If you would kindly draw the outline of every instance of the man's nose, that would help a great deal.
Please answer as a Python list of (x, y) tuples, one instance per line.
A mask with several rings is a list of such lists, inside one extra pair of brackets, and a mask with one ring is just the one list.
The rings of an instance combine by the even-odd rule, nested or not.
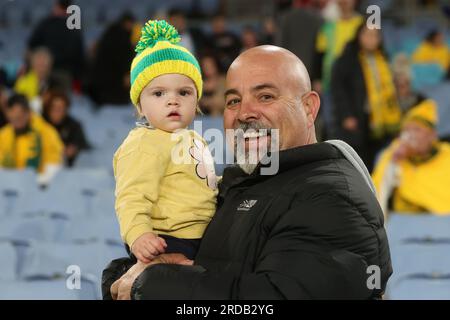
[(257, 104), (253, 103), (250, 101), (244, 102), (246, 101), (242, 101), (241, 104), (238, 115), (238, 119), (241, 121), (246, 122), (250, 121), (257, 120), (260, 118), (259, 107)]

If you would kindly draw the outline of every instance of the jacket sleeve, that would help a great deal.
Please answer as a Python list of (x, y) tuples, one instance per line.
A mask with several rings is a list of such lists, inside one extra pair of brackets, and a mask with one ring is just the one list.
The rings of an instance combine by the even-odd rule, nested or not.
[(74, 122), (70, 132), (68, 140), (68, 144), (72, 144), (76, 146), (79, 150), (89, 149), (89, 144), (86, 138), (82, 125), (78, 122)]
[[(191, 266), (171, 265), (155, 265), (148, 268), (136, 279), (131, 292), (134, 299), (288, 299), (365, 299), (370, 297), (372, 293), (367, 287), (367, 263), (363, 256), (355, 253), (355, 247), (367, 245), (367, 232), (373, 229), (368, 224), (360, 228), (361, 220), (360, 216), (351, 205), (344, 201), (337, 203), (330, 196), (330, 200), (320, 201), (315, 200), (305, 204), (299, 204), (279, 218), (275, 224), (264, 247), (258, 255), (252, 272), (240, 274), (239, 272), (208, 270), (198, 265)], [(328, 226), (316, 230), (314, 235), (309, 226), (304, 225), (299, 217), (308, 211), (313, 216), (314, 224), (323, 224)], [(368, 238), (373, 242), (377, 242), (376, 236)], [(324, 237), (329, 238), (330, 242), (323, 241)], [(329, 245), (333, 241), (337, 245)], [(322, 221), (326, 218), (332, 221)]]
[(49, 164), (54, 165), (61, 165), (63, 161), (63, 157), (64, 145), (57, 131), (53, 127), (49, 126), (45, 126), (42, 130), (42, 147), (43, 151), (42, 162), (44, 167)]

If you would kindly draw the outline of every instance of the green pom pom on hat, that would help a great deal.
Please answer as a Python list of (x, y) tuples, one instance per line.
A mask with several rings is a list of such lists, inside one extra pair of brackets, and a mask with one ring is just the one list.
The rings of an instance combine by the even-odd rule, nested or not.
[(193, 81), (196, 87), (198, 100), (201, 98), (203, 85), (199, 63), (193, 55), (185, 48), (179, 45), (181, 38), (176, 28), (163, 20), (149, 20), (143, 27), (141, 33), (141, 37), (135, 49), (137, 53), (131, 65), (130, 80), (131, 84), (130, 95), (131, 100), (135, 106), (137, 106), (141, 92), (153, 79), (161, 75), (173, 73), (185, 75)]
[(135, 49), (138, 54), (144, 50), (149, 47), (153, 47), (158, 41), (168, 41), (173, 44), (180, 43), (181, 39), (176, 28), (169, 24), (164, 20), (159, 21), (157, 20), (151, 20), (146, 23), (142, 29), (141, 33), (141, 37)]

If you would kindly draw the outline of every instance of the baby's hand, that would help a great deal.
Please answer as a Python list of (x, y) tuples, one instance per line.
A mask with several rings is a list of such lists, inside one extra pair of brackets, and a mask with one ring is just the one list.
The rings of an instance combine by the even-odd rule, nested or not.
[(131, 250), (132, 252), (138, 260), (144, 263), (149, 263), (153, 259), (160, 254), (165, 252), (167, 245), (164, 239), (158, 236), (153, 233), (145, 233), (135, 240), (132, 246)]

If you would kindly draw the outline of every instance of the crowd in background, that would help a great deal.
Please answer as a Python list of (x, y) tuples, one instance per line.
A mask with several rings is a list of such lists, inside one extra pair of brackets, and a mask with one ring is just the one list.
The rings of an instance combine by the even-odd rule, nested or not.
[[(410, 57), (402, 54), (391, 57), (383, 44), (383, 29), (370, 29), (365, 25), (366, 2), (354, 0), (273, 0), (273, 12), (254, 23), (243, 24), (239, 31), (230, 27), (230, 17), (221, 8), (213, 15), (202, 15), (193, 11), (188, 12), (177, 8), (156, 12), (150, 18), (165, 19), (177, 28), (182, 38), (181, 44), (194, 53), (200, 62), (204, 79), (204, 93), (199, 105), (204, 116), (221, 117), (224, 108), (225, 74), (232, 61), (242, 52), (257, 45), (275, 44), (289, 49), (301, 58), (310, 74), (313, 89), (321, 95), (322, 104), (318, 122), (318, 136), (322, 139), (342, 139), (356, 149), (371, 172), (376, 168), (376, 161), (387, 146), (397, 163), (402, 160), (415, 158), (415, 169), (438, 153), (444, 169), (450, 161), (446, 145), (436, 137), (436, 104), (427, 97), (415, 91), (412, 86), (411, 65), (416, 64), (436, 64), (448, 78), (450, 71), (450, 51), (445, 38), (445, 28), (433, 28)], [(6, 70), (0, 70), (0, 167), (13, 168), (33, 167), (41, 174), (43, 181), (48, 181), (58, 167), (73, 165), (79, 153), (90, 148), (83, 130), (83, 124), (70, 116), (71, 96), (76, 95), (88, 96), (97, 109), (105, 105), (129, 108), (130, 64), (135, 54), (134, 47), (139, 39), (142, 23), (131, 12), (123, 12), (117, 20), (107, 25), (99, 37), (88, 47), (83, 39), (82, 30), (69, 30), (66, 26), (67, 8), (73, 1), (57, 0), (47, 17), (35, 25), (27, 42), (23, 65), (13, 79), (5, 76)], [(434, 197), (419, 205), (407, 204), (407, 198), (386, 205), (406, 211), (429, 211), (450, 212), (449, 204), (429, 206), (429, 202), (438, 203), (442, 198)], [(417, 1), (419, 6), (436, 8), (446, 20), (449, 15), (449, 8), (438, 1)], [(411, 114), (425, 118), (427, 131), (416, 133), (423, 129), (405, 126), (405, 119), (411, 119)], [(412, 132), (416, 135), (424, 135), (417, 148), (409, 147), (398, 138)], [(382, 156), (383, 168), (375, 169), (379, 181), (383, 180), (388, 161)], [(450, 175), (440, 172), (440, 183), (450, 183)], [(429, 168), (424, 168), (424, 177), (429, 176)], [(411, 190), (413, 195), (421, 190)], [(201, 23), (191, 24), (192, 19)]]

